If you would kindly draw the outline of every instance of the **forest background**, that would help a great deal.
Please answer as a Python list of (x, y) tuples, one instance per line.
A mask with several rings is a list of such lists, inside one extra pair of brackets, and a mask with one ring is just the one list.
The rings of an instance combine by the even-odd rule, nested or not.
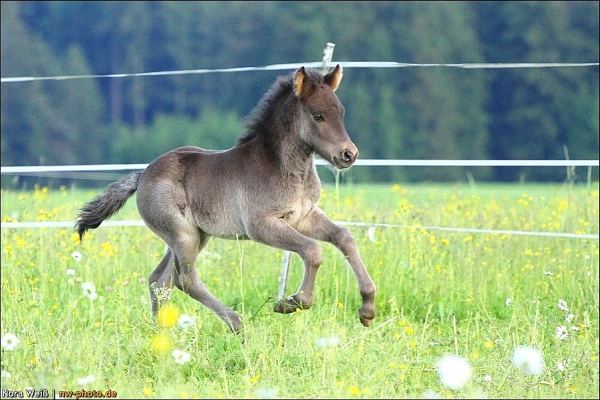
[[(585, 2), (125, 2), (14, 2), (1, 2), (1, 77), (113, 74), (215, 68), (226, 68), (321, 61), (326, 42), (335, 42), (334, 61), (388, 61), (414, 63), (597, 63), (599, 59), (599, 2)], [(346, 68), (338, 94), (346, 109), (346, 127), (364, 159), (565, 159), (565, 149), (571, 159), (599, 159), (599, 66), (583, 67), (466, 69), (441, 67), (379, 68)], [(216, 149), (229, 149), (243, 130), (243, 120), (282, 71), (243, 72), (2, 83), (1, 120), (1, 166), (115, 163), (149, 163), (159, 155), (184, 144)], [(349, 173), (351, 180), (376, 182), (445, 181), (465, 180), (466, 167), (378, 168), (353, 168)], [(564, 181), (565, 168), (480, 167), (471, 169), (474, 179), (486, 181)]]

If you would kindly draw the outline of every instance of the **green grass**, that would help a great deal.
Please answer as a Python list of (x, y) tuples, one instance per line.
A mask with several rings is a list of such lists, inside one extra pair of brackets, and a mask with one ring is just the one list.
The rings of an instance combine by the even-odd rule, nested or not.
[[(493, 398), (581, 398), (598, 397), (598, 239), (588, 239), (445, 231), (421, 227), (441, 227), (598, 234), (598, 183), (591, 187), (552, 185), (398, 185), (325, 187), (321, 205), (333, 220), (393, 224), (402, 228), (376, 228), (370, 241), (368, 227), (348, 226), (358, 242), (360, 253), (378, 287), (376, 321), (366, 329), (358, 321), (360, 298), (353, 274), (335, 247), (322, 244), (324, 263), (317, 277), (313, 308), (287, 316), (272, 312), (283, 252), (249, 241), (211, 240), (197, 262), (198, 273), (213, 294), (243, 315), (246, 329), (239, 335), (231, 335), (221, 320), (181, 292), (175, 290), (171, 302), (180, 312), (196, 317), (192, 328), (158, 327), (149, 310), (147, 277), (164, 253), (164, 244), (145, 227), (98, 227), (79, 244), (70, 228), (2, 229), (2, 337), (11, 332), (21, 340), (13, 351), (2, 348), (3, 389), (114, 390), (118, 397), (147, 397), (420, 398), (434, 394), (455, 398), (484, 395)], [(2, 191), (2, 221), (73, 221), (81, 204), (101, 192), (37, 188), (34, 192)], [(434, 365), (445, 354), (458, 354), (469, 361), (473, 375), (462, 389), (454, 390), (442, 386)], [(515, 347), (526, 344), (542, 351), (546, 368), (541, 375), (523, 375), (511, 362)], [(170, 351), (156, 351), (151, 344), (160, 333), (166, 335), (174, 347), (190, 353), (191, 361), (176, 365)], [(294, 292), (303, 274), (300, 259), (293, 255), (287, 294)], [(133, 198), (113, 220), (139, 219)], [(81, 283), (93, 281), (99, 297), (93, 302), (82, 293)], [(570, 335), (563, 341), (555, 335), (558, 326), (566, 326)], [(318, 343), (333, 336), (339, 340), (336, 346), (320, 347)], [(568, 302), (569, 314), (557, 308), (559, 298)], [(95, 381), (82, 385), (78, 379), (93, 375)], [(79, 263), (70, 256), (75, 250), (83, 254)], [(67, 269), (75, 269), (75, 276), (66, 276)]]

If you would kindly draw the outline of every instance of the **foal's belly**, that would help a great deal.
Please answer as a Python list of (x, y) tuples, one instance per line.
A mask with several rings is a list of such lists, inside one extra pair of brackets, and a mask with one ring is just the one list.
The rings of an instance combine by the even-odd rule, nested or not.
[(248, 239), (248, 235), (244, 228), (243, 222), (239, 216), (234, 212), (234, 208), (225, 209), (223, 205), (215, 205), (212, 207), (195, 208), (193, 218), (195, 223), (202, 232), (211, 236), (226, 239)]
[(206, 234), (210, 236), (224, 239), (241, 240), (246, 240), (250, 239), (244, 230), (236, 226), (231, 226), (215, 225), (208, 222), (200, 222), (198, 225), (200, 230)]
[(196, 209), (194, 220), (199, 229), (206, 234), (215, 237), (226, 239), (232, 239), (247, 240), (252, 238), (247, 230), (253, 222), (252, 219), (275, 218), (283, 220), (294, 229), (315, 209), (316, 205), (309, 201), (305, 200), (300, 200), (284, 206), (265, 209), (263, 213), (250, 218), (246, 214), (231, 212), (235, 209), (230, 207), (227, 211), (218, 206), (210, 209), (204, 208), (201, 213)]

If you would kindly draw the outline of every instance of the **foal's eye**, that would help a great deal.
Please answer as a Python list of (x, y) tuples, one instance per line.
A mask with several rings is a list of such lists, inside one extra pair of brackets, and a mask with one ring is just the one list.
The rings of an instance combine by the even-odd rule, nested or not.
[(322, 121), (324, 120), (324, 116), (323, 118), (322, 114), (316, 113), (312, 115), (314, 116), (313, 117), (315, 121)]

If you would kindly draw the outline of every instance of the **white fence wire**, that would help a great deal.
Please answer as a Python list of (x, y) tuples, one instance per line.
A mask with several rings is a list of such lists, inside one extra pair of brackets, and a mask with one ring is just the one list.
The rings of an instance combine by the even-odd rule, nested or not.
[[(139, 77), (150, 76), (180, 75), (195, 74), (218, 73), (258, 71), (291, 70), (302, 67), (315, 68), (323, 67), (324, 62), (309, 62), (305, 63), (297, 63), (275, 64), (264, 66), (206, 69), (178, 70), (135, 73), (105, 74), (107, 75), (80, 75), (37, 77), (5, 77), (1, 78), (1, 83), (25, 82), (29, 81), (85, 79)], [(599, 66), (599, 62), (585, 63), (445, 63), (431, 63), (427, 64), (392, 62), (362, 62), (330, 61), (331, 65), (339, 64), (344, 68), (394, 68), (417, 67), (439, 67), (473, 69), (521, 68), (548, 68), (571, 67), (586, 67)]]
[[(419, 230), (423, 229), (427, 231), (436, 230), (454, 232), (501, 235), (511, 235), (538, 236), (560, 238), (593, 239), (599, 240), (599, 234), (585, 234), (554, 232), (542, 232), (528, 231), (463, 228), (409, 225), (358, 222), (340, 221), (333, 221), (337, 224), (343, 226), (350, 226), (365, 227), (369, 228), (369, 236), (371, 236), (376, 228), (396, 228), (412, 230)], [(44, 222), (1, 222), (2, 229), (6, 229), (11, 228), (15, 229), (30, 228), (74, 228), (74, 222), (53, 222), (48, 221)], [(104, 221), (100, 226), (109, 227), (120, 227), (145, 226), (144, 222), (140, 220), (125, 220), (121, 221)]]
[[(576, 166), (598, 167), (600, 164), (599, 160), (444, 160), (432, 159), (428, 160), (424, 159), (420, 160), (410, 159), (358, 159), (354, 165), (357, 166), (438, 166), (443, 167), (456, 166), (473, 167), (484, 166), (504, 166), (553, 167), (578, 167)], [(45, 172), (77, 172), (142, 170), (146, 168), (149, 164), (99, 164), (97, 165), (73, 165), (51, 166), (9, 166), (0, 168), (2, 175), (9, 174), (44, 173)], [(327, 165), (326, 161), (319, 159), (315, 160), (315, 165)]]

